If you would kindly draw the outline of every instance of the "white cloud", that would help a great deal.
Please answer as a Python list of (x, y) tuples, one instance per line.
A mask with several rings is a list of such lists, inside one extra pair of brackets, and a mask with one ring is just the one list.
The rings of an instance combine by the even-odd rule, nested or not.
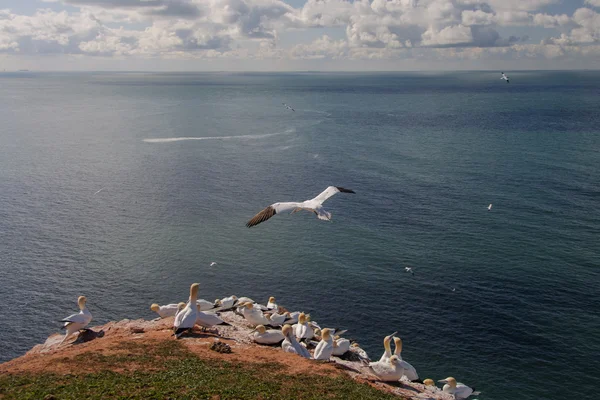
[(600, 0), (585, 0), (585, 4), (591, 5), (591, 6), (600, 8)]

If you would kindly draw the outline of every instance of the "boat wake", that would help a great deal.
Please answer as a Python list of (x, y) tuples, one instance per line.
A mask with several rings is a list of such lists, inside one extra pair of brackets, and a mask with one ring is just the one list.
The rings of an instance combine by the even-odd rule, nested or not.
[(242, 140), (252, 140), (265, 138), (279, 135), (292, 133), (295, 132), (295, 128), (291, 128), (281, 132), (271, 133), (265, 134), (249, 135), (227, 136), (201, 137), (182, 137), (160, 138), (147, 138), (143, 139), (143, 142), (150, 143), (167, 143), (190, 140), (231, 140), (235, 139)]

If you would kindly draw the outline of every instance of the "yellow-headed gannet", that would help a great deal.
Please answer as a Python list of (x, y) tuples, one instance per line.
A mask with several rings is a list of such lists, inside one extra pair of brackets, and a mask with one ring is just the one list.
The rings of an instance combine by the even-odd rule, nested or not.
[(79, 313), (73, 314), (62, 320), (66, 329), (66, 333), (64, 338), (59, 344), (59, 346), (63, 344), (67, 339), (69, 337), (76, 332), (84, 328), (91, 322), (92, 318), (91, 313), (87, 310), (86, 305), (87, 300), (85, 296), (78, 296), (78, 304), (80, 311)]
[(221, 299), (219, 299), (215, 300), (215, 305), (222, 308), (230, 308), (234, 306), (238, 300), (238, 298), (234, 295)]
[(261, 310), (254, 307), (252, 303), (246, 301), (243, 305), (241, 312), (244, 317), (250, 324), (254, 326), (259, 325), (269, 325), (270, 321), (266, 318)]
[(198, 315), (198, 309), (196, 304), (199, 288), (199, 283), (193, 283), (190, 288), (190, 296), (188, 301), (184, 309), (175, 316), (174, 325), (174, 333), (177, 339), (185, 332), (192, 330), (196, 322)]
[(271, 296), (267, 304), (266, 308), (270, 310), (278, 310), (278, 306), (275, 301), (276, 301), (275, 297)]
[(415, 368), (409, 363), (403, 360), (401, 355), (402, 349), (402, 340), (398, 337), (394, 337), (393, 340), (394, 340), (395, 348), (394, 354), (401, 360), (405, 363), (404, 367), (405, 369), (404, 373), (407, 378), (411, 381), (417, 381), (419, 378)]
[(509, 83), (509, 77), (506, 76), (504, 72), (501, 72), (501, 78), (502, 80), (506, 80), (507, 83)]
[(462, 383), (456, 381), (456, 379), (452, 377), (447, 377), (449, 378), (437, 381), (444, 384), (443, 388), (443, 392), (454, 395), (455, 399), (465, 399), (472, 395), (477, 395), (480, 393), (474, 391), (474, 389), (467, 386)]
[(394, 332), (394, 333), (385, 337), (383, 341), (384, 345), (384, 352), (379, 361), (381, 362), (388, 361), (392, 355), (391, 345), (390, 344), (392, 339), (397, 332)]
[(333, 345), (334, 345), (333, 354), (335, 356), (340, 356), (344, 354), (350, 350), (350, 342), (348, 339), (344, 338), (340, 338), (337, 334), (334, 338)]
[(295, 329), (295, 335), (298, 340), (306, 339), (309, 340), (314, 337), (314, 333), (313, 329), (306, 321), (306, 317), (304, 313), (300, 313), (298, 319), (298, 323), (294, 325)]
[(264, 325), (258, 325), (251, 333), (253, 339), (256, 343), (269, 345), (278, 344), (284, 340), (284, 335), (282, 331), (271, 329), (267, 330)]
[(380, 361), (368, 364), (371, 370), (380, 380), (385, 381), (397, 381), (401, 379), (404, 374), (404, 369), (402, 365), (403, 363), (396, 355), (392, 355), (389, 360), (385, 361)]
[(224, 321), (218, 316), (212, 313), (205, 313), (200, 310), (200, 306), (198, 306), (198, 311), (197, 315), (196, 324), (200, 326), (204, 329), (207, 328), (211, 328), (216, 325), (231, 325)]
[(317, 196), (315, 198), (301, 202), (277, 202), (267, 207), (247, 222), (246, 227), (252, 227), (265, 221), (277, 214), (288, 212), (294, 213), (298, 211), (304, 210), (315, 213), (320, 220), (331, 220), (331, 214), (324, 209), (322, 205), (324, 201), (337, 193), (355, 193), (354, 191), (340, 187), (330, 186)]
[(308, 350), (298, 342), (296, 338), (290, 325), (287, 324), (282, 327), (282, 332), (285, 338), (282, 344), (282, 348), (284, 352), (297, 354), (305, 358), (311, 359), (311, 356)]
[(159, 305), (155, 303), (151, 305), (150, 309), (158, 314), (161, 318), (165, 318), (173, 316), (175, 316), (178, 310), (178, 304), (169, 304), (161, 306), (159, 306)]
[(208, 301), (204, 299), (198, 299), (197, 298), (196, 303), (200, 308), (201, 311), (207, 311), (215, 308), (215, 304)]
[(333, 339), (331, 336), (329, 328), (324, 328), (321, 332), (322, 337), (315, 350), (313, 356), (314, 359), (319, 360), (329, 360), (333, 353), (334, 347), (333, 343)]

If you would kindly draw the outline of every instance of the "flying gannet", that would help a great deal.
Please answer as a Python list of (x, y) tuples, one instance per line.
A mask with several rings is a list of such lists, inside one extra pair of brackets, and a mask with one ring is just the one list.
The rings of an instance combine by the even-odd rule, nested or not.
[(213, 262), (215, 261), (211, 262), (209, 266), (212, 267), (216, 266), (217, 264), (217, 262)]
[(491, 210), (492, 208), (492, 204), (490, 203), (488, 207), (488, 210)]
[(412, 268), (410, 267), (405, 267), (405, 271), (411, 273), (413, 276), (414, 274), (414, 272)]
[(290, 106), (285, 103), (282, 103), (286, 109), (290, 110), (295, 112), (295, 110)]
[(60, 321), (64, 323), (64, 327), (66, 328), (66, 332), (65, 336), (58, 346), (62, 345), (67, 339), (69, 337), (76, 332), (83, 329), (91, 322), (92, 318), (91, 313), (87, 310), (86, 305), (87, 300), (85, 296), (78, 296), (78, 304), (80, 311), (79, 313), (73, 314)]
[(456, 379), (452, 377), (447, 377), (449, 378), (437, 381), (444, 384), (443, 388), (443, 392), (454, 395), (455, 399), (465, 399), (472, 395), (477, 395), (480, 393), (473, 390), (475, 389), (469, 387), (462, 383), (456, 381)]
[(246, 227), (252, 227), (261, 223), (269, 219), (275, 215), (290, 211), (292, 214), (299, 211), (304, 210), (314, 213), (319, 219), (328, 221), (331, 220), (331, 213), (327, 212), (322, 206), (323, 202), (337, 193), (356, 193), (352, 190), (334, 186), (330, 186), (317, 196), (315, 198), (301, 202), (277, 202), (267, 207), (257, 214), (247, 222)]
[(198, 316), (198, 310), (196, 302), (197, 300), (199, 285), (198, 283), (193, 283), (190, 288), (190, 294), (189, 299), (184, 309), (176, 315), (174, 322), (174, 334), (177, 339), (186, 331), (191, 331), (196, 323)]
[(506, 80), (507, 83), (509, 83), (509, 79), (505, 74), (504, 72), (501, 72), (501, 78), (502, 80)]

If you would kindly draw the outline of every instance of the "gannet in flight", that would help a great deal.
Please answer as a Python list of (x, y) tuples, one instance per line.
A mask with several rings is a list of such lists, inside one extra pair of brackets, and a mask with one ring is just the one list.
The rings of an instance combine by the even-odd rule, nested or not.
[(286, 109), (290, 110), (294, 112), (296, 111), (290, 106), (285, 103), (282, 103)]
[(198, 283), (193, 283), (190, 288), (190, 296), (188, 301), (184, 309), (176, 315), (174, 322), (174, 334), (178, 339), (185, 331), (191, 331), (195, 324), (198, 317), (197, 300), (199, 285)]
[(311, 359), (311, 356), (308, 350), (298, 342), (294, 335), (292, 327), (288, 324), (283, 326), (282, 332), (285, 338), (282, 344), (282, 348), (284, 352), (297, 354), (305, 358)]
[(396, 355), (399, 359), (405, 363), (404, 368), (404, 375), (411, 381), (418, 381), (419, 379), (418, 375), (415, 368), (409, 363), (403, 360), (401, 355), (402, 349), (402, 340), (398, 337), (394, 337), (393, 340), (394, 340), (395, 348), (394, 355)]
[(264, 325), (258, 325), (251, 333), (252, 337), (254, 341), (260, 344), (264, 344), (271, 345), (281, 343), (285, 339), (284, 335), (281, 331), (272, 329), (267, 330)]
[(507, 83), (509, 83), (509, 78), (503, 73), (505, 72), (501, 72), (501, 79), (506, 80)]
[(491, 210), (492, 208), (492, 204), (490, 203), (488, 207), (488, 210)]
[(408, 272), (410, 272), (413, 276), (414, 274), (414, 272), (412, 268), (410, 267), (405, 267), (405, 271)]
[(87, 310), (86, 305), (87, 300), (85, 296), (79, 296), (78, 301), (78, 305), (80, 309), (80, 313), (73, 314), (62, 320), (66, 329), (66, 333), (64, 338), (59, 344), (59, 346), (63, 344), (67, 339), (69, 337), (76, 332), (84, 328), (91, 322), (92, 318), (91, 313)]
[(107, 187), (104, 187), (94, 193), (94, 195), (95, 195), (99, 193), (105, 189)]
[(210, 267), (213, 267), (217, 265), (217, 262), (211, 262), (210, 265)]
[(459, 400), (460, 399), (465, 399), (472, 395), (478, 395), (480, 392), (475, 392), (474, 389), (467, 386), (462, 383), (456, 381), (456, 379), (452, 377), (447, 377), (449, 378), (437, 381), (441, 383), (445, 383), (443, 387), (443, 392), (448, 393), (454, 395), (455, 399)]
[(324, 209), (322, 205), (327, 199), (339, 192), (346, 193), (356, 193), (352, 190), (340, 187), (330, 186), (317, 196), (315, 198), (301, 202), (277, 202), (267, 207), (252, 218), (246, 224), (247, 227), (252, 227), (267, 220), (275, 215), (290, 211), (292, 214), (299, 211), (304, 210), (315, 213), (320, 220), (331, 220), (331, 214)]

